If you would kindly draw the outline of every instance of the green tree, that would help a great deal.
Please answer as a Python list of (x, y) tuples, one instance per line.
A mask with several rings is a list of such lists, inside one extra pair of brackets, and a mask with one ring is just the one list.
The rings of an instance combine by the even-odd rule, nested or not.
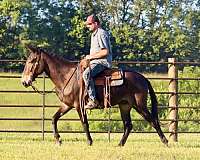
[(23, 14), (22, 14), (25, 8), (29, 5), (28, 1), (24, 0), (25, 1), (17, 0), (4, 0), (0, 1), (0, 59), (20, 59), (21, 57), (19, 53), (18, 52), (18, 46), (20, 43), (19, 39), (19, 35), (22, 31), (22, 27), (24, 26), (20, 26), (19, 23)]
[(100, 0), (95, 1), (87, 0), (67, 0), (46, 0), (42, 1), (36, 0), (2, 0), (0, 3), (0, 58), (3, 59), (7, 58), (20, 59), (26, 56), (25, 45), (30, 43), (45, 48), (49, 51), (70, 59), (79, 59), (82, 54), (87, 54), (89, 51), (90, 39), (90, 35), (88, 31), (85, 27), (84, 22), (87, 16), (93, 13), (97, 14), (102, 22), (102, 26), (112, 34), (112, 42), (115, 60), (137, 60), (141, 61), (146, 60), (166, 60), (167, 57), (176, 57), (180, 60), (199, 60), (199, 45), (200, 47), (199, 36), (200, 12), (199, 8), (200, 4), (198, 0), (168, 0), (164, 1), (148, 0), (110, 0), (106, 1)]

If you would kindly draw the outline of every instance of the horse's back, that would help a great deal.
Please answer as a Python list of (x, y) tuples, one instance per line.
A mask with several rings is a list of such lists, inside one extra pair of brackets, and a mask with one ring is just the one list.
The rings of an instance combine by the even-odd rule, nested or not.
[(135, 88), (137, 88), (141, 90), (148, 90), (148, 85), (147, 81), (148, 82), (147, 78), (146, 78), (141, 74), (138, 72), (130, 70), (126, 70), (122, 71), (124, 72), (124, 79), (129, 82), (130, 87), (133, 86)]
[(106, 77), (110, 77), (113, 80), (123, 79), (127, 79), (131, 80), (131, 79), (135, 80), (133, 79), (138, 80), (145, 81), (147, 80), (143, 75), (138, 72), (131, 70), (124, 70), (120, 68), (114, 68), (110, 69), (107, 69), (100, 73), (95, 79), (101, 79)]
[[(98, 75), (97, 79), (102, 77), (101, 82), (100, 84), (98, 81), (98, 85), (96, 79), (95, 80), (96, 87), (99, 101), (103, 103), (105, 98), (104, 92), (106, 88), (110, 85), (111, 86), (110, 91), (111, 93), (107, 95), (111, 95), (111, 104), (114, 105), (121, 103), (123, 101), (127, 101), (131, 99), (132, 99), (134, 94), (147, 95), (148, 93), (148, 86), (147, 79), (141, 74), (135, 71), (125, 70), (120, 69), (120, 70), (115, 69), (113, 70), (109, 69)], [(105, 75), (104, 73), (114, 73), (115, 71), (120, 72), (121, 75), (122, 73), (122, 78), (117, 80), (111, 80), (110, 78), (109, 85), (106, 81)], [(117, 85), (112, 85), (110, 84), (114, 82)], [(107, 77), (111, 76), (110, 74), (106, 74)]]
[(98, 85), (105, 85), (106, 81), (106, 77), (110, 79), (110, 83), (115, 85), (112, 86), (127, 85), (128, 88), (132, 88), (132, 87), (136, 88), (140, 87), (138, 88), (148, 89), (147, 79), (141, 74), (135, 71), (131, 70), (125, 70), (118, 68), (114, 68), (110, 69), (107, 69), (105, 70), (96, 77), (95, 78), (95, 84)]

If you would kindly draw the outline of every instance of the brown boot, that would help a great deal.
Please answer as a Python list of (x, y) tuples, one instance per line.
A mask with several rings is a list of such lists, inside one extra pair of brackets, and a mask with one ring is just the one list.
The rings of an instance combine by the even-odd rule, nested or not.
[(96, 99), (94, 100), (89, 99), (89, 103), (88, 101), (87, 105), (85, 105), (85, 109), (93, 109), (97, 107), (98, 107), (99, 103)]

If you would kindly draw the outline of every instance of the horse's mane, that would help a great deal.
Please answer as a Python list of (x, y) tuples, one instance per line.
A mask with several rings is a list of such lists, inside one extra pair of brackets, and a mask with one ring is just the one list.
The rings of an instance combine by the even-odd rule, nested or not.
[(36, 48), (39, 53), (43, 53), (48, 55), (57, 60), (61, 63), (65, 63), (75, 65), (73, 64), (78, 64), (75, 62), (73, 62), (69, 60), (57, 55), (57, 54), (50, 52), (47, 51), (41, 48), (38, 47)]

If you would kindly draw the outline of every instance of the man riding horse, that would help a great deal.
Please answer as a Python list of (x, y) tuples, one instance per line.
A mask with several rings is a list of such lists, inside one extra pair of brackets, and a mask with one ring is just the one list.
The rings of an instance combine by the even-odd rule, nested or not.
[(85, 56), (86, 60), (90, 60), (90, 66), (86, 68), (84, 72), (83, 73), (83, 77), (89, 98), (89, 100), (85, 107), (85, 109), (91, 109), (96, 108), (99, 104), (99, 103), (96, 97), (96, 93), (95, 89), (94, 78), (96, 76), (101, 72), (108, 68), (111, 68), (112, 64), (112, 53), (110, 39), (108, 32), (101, 28), (99, 18), (95, 15), (92, 15), (88, 16), (86, 21), (86, 25), (90, 31), (92, 31), (91, 39), (91, 43), (90, 54)]
[[(92, 145), (93, 141), (90, 134), (89, 125), (87, 117), (87, 114), (83, 114), (81, 102), (79, 96), (82, 90), (79, 81), (79, 72), (77, 63), (66, 60), (51, 54), (39, 48), (28, 45), (27, 49), (29, 53), (22, 75), (22, 84), (26, 87), (32, 86), (32, 82), (43, 72), (49, 77), (55, 86), (56, 93), (61, 103), (60, 107), (54, 115), (52, 119), (53, 133), (57, 144), (62, 144), (58, 130), (57, 123), (59, 119), (73, 108), (75, 108), (80, 118), (84, 131), (86, 134), (88, 144)], [(118, 105), (123, 123), (124, 128), (122, 137), (119, 143), (119, 146), (124, 146), (133, 127), (130, 113), (132, 108), (134, 108), (157, 132), (162, 142), (167, 145), (168, 141), (161, 129), (158, 117), (158, 104), (155, 92), (149, 80), (139, 73), (128, 70), (123, 70), (123, 82), (121, 85), (110, 87), (110, 106)], [(93, 15), (88, 17), (86, 23), (88, 28), (92, 31), (90, 55), (86, 55), (86, 59), (90, 60), (90, 67), (85, 70), (83, 74), (83, 78), (86, 83), (90, 100), (85, 107), (91, 109), (98, 106), (96, 98), (96, 92), (101, 105), (104, 100), (104, 85), (96, 85), (95, 89), (93, 78), (98, 74), (106, 69), (111, 67), (112, 55), (108, 33), (100, 28), (100, 24), (98, 18)], [(148, 94), (151, 102), (151, 109), (147, 108), (147, 104)], [(99, 75), (98, 78), (102, 78)]]

